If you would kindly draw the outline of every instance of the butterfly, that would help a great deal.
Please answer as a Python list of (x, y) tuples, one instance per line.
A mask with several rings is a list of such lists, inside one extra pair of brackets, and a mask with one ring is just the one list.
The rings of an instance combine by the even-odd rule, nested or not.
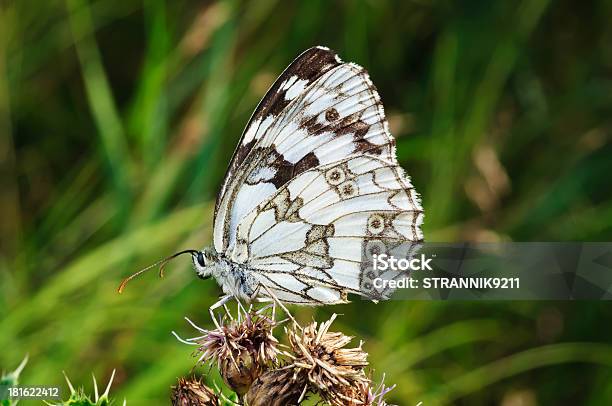
[(353, 63), (345, 63), (330, 49), (321, 46), (308, 49), (296, 58), (272, 85), (251, 116), (231, 160), (217, 199), (214, 213), (213, 246), (202, 250), (182, 251), (127, 278), (122, 284), (150, 268), (185, 253), (191, 254), (197, 277), (216, 279), (225, 294), (214, 307), (218, 307), (233, 297), (241, 301), (275, 301), (305, 305), (322, 305), (348, 302), (347, 294), (357, 294), (373, 300), (386, 299), (388, 293), (374, 288), (372, 281), (379, 276), (371, 267), (372, 254), (392, 251), (399, 246), (408, 247), (408, 254), (424, 240), (421, 228), (424, 216), (419, 196), (397, 161), (394, 139), (390, 133), (380, 97), (365, 69)]

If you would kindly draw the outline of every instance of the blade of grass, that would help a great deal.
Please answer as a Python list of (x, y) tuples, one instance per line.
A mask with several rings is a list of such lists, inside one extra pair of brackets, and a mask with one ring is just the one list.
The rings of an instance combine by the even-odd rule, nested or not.
[(77, 259), (51, 280), (37, 293), (30, 298), (27, 303), (12, 310), (0, 323), (0, 330), (7, 333), (0, 335), (0, 347), (7, 345), (22, 329), (36, 324), (53, 312), (53, 308), (61, 299), (65, 295), (93, 282), (104, 272), (120, 266), (124, 262), (135, 255), (141, 255), (152, 250), (171, 243), (196, 227), (202, 227), (202, 219), (211, 218), (206, 215), (211, 213), (210, 207), (198, 205), (177, 212), (158, 223), (140, 228), (106, 243)]
[(612, 346), (596, 343), (562, 343), (549, 345), (527, 350), (507, 357), (475, 369), (447, 382), (436, 391), (431, 391), (422, 400), (424, 405), (435, 404), (452, 404), (459, 398), (478, 391), (500, 380), (531, 370), (547, 366), (569, 363), (589, 363), (601, 365), (607, 367), (612, 367)]
[(76, 49), (80, 62), (88, 100), (99, 135), (111, 175), (119, 215), (118, 225), (125, 221), (132, 200), (129, 184), (131, 173), (131, 163), (121, 120), (114, 102), (110, 86), (103, 67), (99, 51), (93, 35), (93, 24), (91, 16), (86, 8), (84, 12), (78, 13), (74, 12), (81, 7), (87, 7), (82, 0), (66, 0), (69, 16), (69, 20), (73, 35)]
[(14, 135), (11, 120), (10, 91), (8, 78), (7, 53), (8, 42), (12, 35), (12, 30), (14, 15), (9, 7), (0, 7), (0, 188), (2, 192), (0, 196), (0, 212), (3, 218), (0, 222), (0, 233), (2, 237), (0, 245), (0, 252), (2, 256), (13, 257), (21, 244), (22, 232), (19, 192), (17, 178), (16, 158), (13, 139)]
[(454, 206), (452, 179), (456, 164), (454, 158), (456, 141), (455, 116), (455, 73), (457, 61), (458, 46), (456, 33), (450, 28), (440, 39), (437, 44), (434, 59), (434, 67), (432, 84), (435, 109), (432, 121), (432, 142), (430, 146), (432, 163), (432, 180), (426, 194), (428, 205), (427, 223), (432, 227), (439, 227), (450, 217)]
[[(20, 54), (24, 54), (19, 73), (10, 77), (11, 81), (24, 81), (29, 79), (46, 66), (53, 63), (55, 58), (62, 55), (75, 41), (63, 9), (54, 2), (39, 3), (35, 8), (25, 2), (13, 2), (19, 19), (20, 31), (20, 43), (12, 47), (8, 56), (12, 60), (20, 59)], [(105, 27), (116, 21), (129, 15), (137, 10), (140, 5), (139, 2), (98, 0), (72, 11), (76, 13), (93, 13), (97, 18), (92, 27), (92, 32)], [(87, 31), (79, 33), (78, 41), (84, 36), (91, 34)], [(48, 5), (49, 9), (43, 7)]]
[(139, 143), (140, 154), (147, 169), (151, 170), (160, 160), (166, 141), (169, 121), (166, 89), (168, 73), (170, 35), (166, 13), (166, 3), (157, 1), (144, 1), (144, 7), (145, 25), (147, 29), (147, 47), (144, 64), (141, 74), (133, 105), (128, 118), (128, 131), (130, 135), (136, 137)]
[[(379, 368), (389, 374), (398, 373), (405, 370), (409, 370), (414, 365), (430, 357), (452, 348), (480, 341), (491, 340), (498, 337), (503, 328), (500, 322), (495, 320), (470, 320), (457, 322), (441, 328), (412, 340), (402, 346), (395, 348), (389, 353), (387, 347), (387, 355), (378, 362)], [(402, 359), (402, 363), (397, 363), (397, 359)]]
[[(538, 0), (534, 1), (525, 1), (521, 3), (512, 19), (514, 23), (497, 44), (482, 77), (469, 95), (470, 103), (462, 126), (455, 131), (453, 127), (452, 104), (440, 111), (441, 116), (434, 117), (441, 130), (442, 139), (432, 138), (432, 148), (440, 150), (440, 154), (450, 155), (450, 158), (446, 156), (439, 156), (432, 162), (435, 175), (432, 179), (427, 200), (431, 200), (432, 208), (430, 208), (428, 217), (433, 226), (444, 224), (451, 218), (456, 199), (457, 188), (462, 184), (470, 163), (472, 150), (484, 137), (491, 120), (504, 86), (522, 50), (520, 46), (533, 31), (548, 5), (549, 0)], [(443, 54), (436, 64), (436, 68), (440, 73), (438, 82), (452, 89), (452, 74), (445, 68)], [(452, 94), (443, 94), (443, 101), (452, 96)]]
[(195, 160), (192, 180), (188, 196), (189, 201), (199, 201), (202, 197), (202, 192), (212, 190), (216, 184), (215, 180), (207, 175), (214, 162), (212, 156), (219, 146), (223, 137), (223, 131), (229, 120), (230, 109), (229, 94), (233, 69), (231, 68), (232, 52), (235, 46), (236, 36), (236, 2), (229, 2), (232, 6), (229, 12), (230, 16), (223, 26), (221, 26), (215, 34), (209, 51), (210, 77), (208, 78), (202, 111), (202, 117), (208, 129), (207, 136), (208, 141), (199, 152)]

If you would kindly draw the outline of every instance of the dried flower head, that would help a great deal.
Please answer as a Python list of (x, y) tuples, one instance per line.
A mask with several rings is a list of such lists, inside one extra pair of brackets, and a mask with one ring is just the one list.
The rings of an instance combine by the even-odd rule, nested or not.
[(302, 376), (295, 376), (293, 370), (280, 368), (281, 369), (273, 369), (263, 373), (258, 379), (254, 381), (246, 395), (246, 403), (250, 406), (276, 406), (297, 405), (305, 393), (303, 393), (306, 383)]
[(362, 342), (358, 347), (350, 348), (345, 348), (353, 339), (339, 332), (330, 332), (329, 328), (337, 316), (335, 313), (328, 321), (320, 324), (315, 321), (301, 330), (297, 328), (287, 329), (287, 335), (292, 353), (288, 354), (293, 360), (290, 365), (296, 376), (303, 375), (316, 392), (320, 394), (323, 399), (334, 405), (345, 405), (349, 395), (361, 384), (369, 384), (369, 380), (364, 372), (364, 367), (368, 365), (367, 354), (362, 348)]
[[(308, 394), (317, 394), (325, 404), (333, 406), (389, 406), (383, 398), (390, 389), (382, 384), (375, 390), (364, 370), (368, 363), (367, 354), (362, 348), (362, 341), (357, 347), (347, 348), (353, 338), (338, 332), (329, 331), (336, 314), (324, 323), (313, 322), (302, 328), (283, 306), (288, 318), (293, 321), (292, 327), (285, 327), (288, 345), (279, 344), (273, 333), (274, 328), (283, 322), (276, 322), (274, 306), (269, 317), (263, 314), (263, 309), (257, 312), (241, 310), (239, 305), (238, 318), (234, 319), (226, 308), (226, 317), (211, 330), (204, 330), (187, 319), (203, 335), (185, 340), (177, 336), (183, 342), (197, 346), (198, 363), (211, 362), (217, 366), (224, 380), (237, 396), (232, 402), (252, 406), (275, 406), (300, 404)], [(178, 388), (173, 391), (173, 402), (177, 394)], [(192, 403), (196, 405), (210, 403)]]
[(171, 388), (171, 401), (173, 406), (218, 406), (220, 403), (218, 398), (214, 391), (203, 383), (202, 381), (194, 377), (186, 379), (182, 377), (178, 379), (177, 385), (176, 385)]
[(241, 396), (245, 394), (252, 383), (267, 368), (278, 363), (278, 356), (280, 352), (277, 341), (272, 332), (277, 323), (273, 319), (259, 313), (239, 311), (239, 319), (231, 319), (226, 323), (217, 328), (207, 331), (195, 341), (199, 346), (197, 353), (199, 357), (198, 362), (206, 362), (210, 360), (216, 362), (221, 374), (228, 386)]

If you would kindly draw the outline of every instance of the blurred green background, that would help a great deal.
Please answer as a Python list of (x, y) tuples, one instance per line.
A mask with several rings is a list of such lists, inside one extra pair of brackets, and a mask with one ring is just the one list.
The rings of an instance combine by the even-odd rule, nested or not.
[[(326, 45), (368, 69), (383, 98), (392, 131), (397, 138), (399, 159), (422, 194), (426, 212), (425, 235), (428, 241), (609, 241), (612, 236), (612, 1), (339, 1), (190, 1), (76, 0), (35, 2), (0, 1), (0, 153), (1, 159), (0, 368), (13, 369), (27, 352), (31, 359), (22, 376), (23, 384), (63, 384), (62, 369), (76, 384), (91, 388), (91, 371), (104, 383), (115, 367), (119, 373), (112, 393), (131, 404), (165, 404), (173, 381), (192, 367), (191, 349), (170, 336), (172, 329), (187, 337), (196, 334), (182, 316), (209, 327), (208, 308), (221, 292), (214, 282), (196, 280), (187, 257), (172, 264), (162, 282), (153, 273), (131, 284), (121, 296), (115, 292), (122, 277), (178, 249), (203, 247), (211, 241), (212, 205), (227, 163), (249, 116), (271, 82), (300, 52), (313, 45)], [(358, 300), (351, 304), (321, 309), (292, 308), (301, 320), (343, 313), (335, 327), (364, 339), (377, 378), (398, 385), (389, 398), (398, 405), (437, 404), (525, 406), (612, 404), (612, 308), (605, 302), (392, 302), (375, 305)]]

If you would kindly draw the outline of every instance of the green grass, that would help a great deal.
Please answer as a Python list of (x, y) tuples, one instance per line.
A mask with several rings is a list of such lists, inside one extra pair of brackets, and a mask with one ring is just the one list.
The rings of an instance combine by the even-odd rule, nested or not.
[[(25, 384), (62, 384), (64, 369), (76, 385), (88, 385), (92, 371), (103, 383), (117, 369), (115, 396), (132, 404), (165, 403), (175, 378), (193, 367), (190, 350), (170, 336), (172, 329), (188, 337), (192, 329), (181, 319), (187, 315), (201, 325), (209, 324), (207, 309), (217, 298), (219, 287), (195, 278), (187, 260), (174, 262), (161, 282), (152, 274), (133, 282), (120, 297), (115, 290), (122, 277), (176, 250), (210, 244), (213, 199), (244, 125), (268, 85), (297, 54), (315, 44), (327, 45), (368, 69), (382, 96), (398, 146), (399, 159), (422, 194), (426, 212), (425, 235), (428, 240), (609, 241), (612, 207), (609, 175), (612, 169), (612, 54), (610, 50), (612, 5), (604, 0), (583, 4), (568, 1), (342, 2), (221, 1), (205, 5), (198, 1), (158, 2), (69, 0), (44, 2), (7, 1), (0, 5), (0, 212), (0, 367), (10, 371), (28, 353), (29, 362), (20, 379)], [(376, 376), (399, 386), (389, 396), (396, 404), (492, 404), (522, 397), (543, 404), (612, 404), (610, 307), (605, 303), (516, 302), (490, 303), (389, 302), (376, 305), (357, 300), (353, 304), (325, 309), (293, 309), (300, 319), (343, 312), (336, 327), (365, 339)]]

